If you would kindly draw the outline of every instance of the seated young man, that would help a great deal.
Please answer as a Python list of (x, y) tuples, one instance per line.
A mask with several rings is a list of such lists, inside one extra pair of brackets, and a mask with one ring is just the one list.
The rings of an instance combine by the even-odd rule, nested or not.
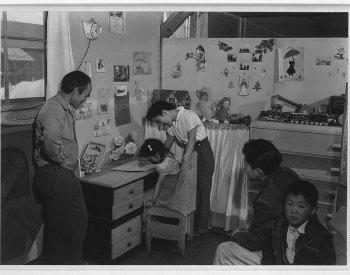
[(246, 142), (242, 150), (245, 158), (245, 171), (249, 180), (254, 180), (260, 182), (260, 187), (259, 192), (253, 202), (253, 219), (248, 229), (244, 231), (236, 230), (231, 236), (231, 241), (220, 244), (217, 249), (215, 257), (214, 264), (219, 265), (226, 265), (261, 264), (262, 250), (269, 246), (271, 241), (271, 230), (273, 221), (277, 218), (282, 211), (281, 204), (281, 199), (289, 184), (293, 181), (299, 179), (298, 175), (291, 169), (284, 167), (280, 167), (282, 160), (282, 156), (275, 146), (269, 141), (262, 139), (253, 139)]
[(318, 198), (318, 192), (315, 186), (307, 181), (299, 180), (291, 183), (286, 192), (283, 198), (284, 215), (282, 215), (274, 222), (272, 230), (272, 241), (269, 249), (264, 250), (262, 264), (271, 264), (286, 265), (290, 264), (297, 265), (334, 265), (336, 260), (335, 252), (332, 240), (332, 236), (318, 220), (316, 213)]

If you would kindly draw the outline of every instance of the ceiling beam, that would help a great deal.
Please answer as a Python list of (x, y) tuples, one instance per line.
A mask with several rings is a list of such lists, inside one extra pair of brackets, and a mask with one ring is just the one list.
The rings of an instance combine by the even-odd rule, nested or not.
[(181, 25), (189, 16), (193, 14), (193, 12), (173, 12), (165, 22), (161, 24), (160, 29), (160, 37), (163, 38), (169, 38)]

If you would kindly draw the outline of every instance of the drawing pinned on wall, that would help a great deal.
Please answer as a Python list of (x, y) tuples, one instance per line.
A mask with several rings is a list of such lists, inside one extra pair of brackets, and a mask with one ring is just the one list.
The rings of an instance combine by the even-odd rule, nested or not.
[(80, 69), (83, 72), (91, 78), (92, 76), (91, 67), (91, 63), (88, 61), (83, 61), (81, 66)]
[(249, 95), (249, 91), (248, 90), (249, 86), (250, 76), (248, 77), (244, 75), (240, 75), (239, 78), (239, 85), (238, 85), (240, 90), (239, 92), (239, 96), (247, 96)]
[(96, 58), (96, 72), (101, 73), (105, 72), (105, 65), (104, 58)]
[(127, 65), (114, 65), (114, 82), (128, 82), (129, 80), (129, 66)]
[(95, 122), (95, 124), (93, 126), (93, 135), (94, 137), (98, 137), (102, 136), (111, 135), (111, 119), (104, 119), (106, 120), (102, 120)]
[(316, 65), (327, 65), (327, 66), (331, 65), (331, 57), (329, 56), (317, 56), (316, 59)]
[(250, 45), (248, 43), (247, 45), (241, 46), (239, 49), (239, 53), (251, 53), (250, 49)]
[(267, 72), (266, 69), (262, 69), (260, 73), (260, 75), (263, 79), (265, 77)]
[(335, 59), (339, 60), (343, 60), (344, 59), (345, 49), (344, 51), (344, 46), (339, 46), (335, 55), (334, 56)]
[(242, 61), (241, 60), (239, 69), (243, 71), (248, 70), (249, 70), (250, 66), (250, 62), (246, 61)]
[(124, 11), (111, 11), (109, 12), (108, 21), (108, 31), (114, 33), (126, 33), (125, 22), (126, 24), (126, 15)]
[(135, 84), (134, 99), (136, 101), (143, 101), (143, 95), (145, 95), (145, 91), (144, 90), (141, 86), (141, 81), (139, 81), (139, 82), (135, 80)]
[(236, 62), (237, 60), (237, 54), (235, 53), (228, 53), (227, 56), (227, 62)]
[(252, 62), (262, 62), (262, 56), (264, 56), (260, 53), (253, 53), (252, 56)]
[(233, 81), (231, 80), (230, 79), (228, 87), (229, 89), (233, 89), (234, 87)]
[(114, 84), (113, 87), (113, 91), (116, 97), (117, 96), (125, 96), (127, 93), (127, 86), (121, 86)]
[(92, 112), (93, 108), (92, 106), (92, 102), (84, 102), (75, 112), (76, 120), (86, 120), (92, 118)]
[(151, 65), (151, 52), (140, 52), (136, 51), (134, 52), (133, 61), (133, 74), (136, 75), (150, 75), (152, 74)]
[(97, 91), (97, 112), (99, 115), (104, 114), (108, 114), (109, 112), (109, 104), (108, 93), (108, 89), (106, 88), (98, 88)]
[(227, 44), (223, 42), (219, 41), (218, 44), (219, 50), (226, 52), (230, 51), (231, 49), (232, 51), (232, 47)]
[(171, 72), (170, 75), (175, 79), (176, 79), (182, 76), (182, 67), (179, 62), (171, 68)]
[(253, 89), (257, 90), (255, 91), (258, 92), (259, 92), (260, 88), (261, 90), (262, 88), (259, 81), (257, 81), (254, 86)]
[(278, 50), (279, 78), (279, 82), (296, 81), (304, 81), (304, 51), (303, 47), (296, 48), (288, 47), (289, 48), (279, 49)]
[(191, 59), (195, 59), (196, 61), (196, 66), (197, 72), (205, 72), (206, 70), (206, 61), (205, 50), (203, 46), (202, 45), (198, 45), (200, 46), (197, 46), (195, 53), (186, 53), (185, 60)]
[(261, 43), (256, 46), (255, 47), (255, 53), (262, 54), (266, 54), (273, 51), (273, 47), (275, 44), (275, 39), (270, 39), (266, 40), (262, 40)]
[(125, 94), (127, 95), (120, 96), (114, 95), (114, 102), (115, 118), (115, 122), (116, 126), (118, 126), (130, 123), (131, 122), (130, 113), (129, 97), (129, 93)]

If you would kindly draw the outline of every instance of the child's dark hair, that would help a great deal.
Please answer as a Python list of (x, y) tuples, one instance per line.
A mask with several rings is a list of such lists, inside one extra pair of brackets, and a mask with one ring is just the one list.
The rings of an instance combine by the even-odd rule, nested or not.
[(158, 116), (162, 116), (162, 111), (165, 110), (169, 111), (170, 110), (176, 109), (176, 106), (173, 104), (166, 101), (158, 101), (154, 103), (153, 103), (149, 109), (146, 116), (147, 120), (151, 121), (152, 120)]
[(81, 95), (83, 91), (87, 88), (88, 84), (92, 82), (89, 76), (84, 73), (80, 71), (72, 71), (64, 76), (61, 83), (61, 89), (65, 94), (69, 94), (73, 92), (74, 88), (78, 87), (79, 95)]
[(280, 153), (276, 147), (270, 142), (264, 139), (252, 139), (247, 141), (244, 145), (243, 150), (242, 150), (247, 163), (251, 166), (252, 169), (259, 168), (263, 171), (266, 176), (274, 172), (279, 168), (282, 161), (282, 157)]
[(148, 157), (155, 156), (157, 152), (158, 153), (160, 154), (161, 160), (164, 160), (165, 154), (167, 150), (166, 149), (162, 141), (155, 139), (150, 138), (150, 139), (145, 140), (141, 147), (139, 151), (139, 156), (142, 157)]
[(310, 204), (313, 209), (317, 206), (318, 198), (318, 191), (316, 187), (311, 183), (309, 181), (301, 180), (298, 180), (291, 182), (287, 188), (286, 192), (284, 193), (283, 200), (283, 207), (287, 198), (289, 194), (298, 195), (302, 195)]

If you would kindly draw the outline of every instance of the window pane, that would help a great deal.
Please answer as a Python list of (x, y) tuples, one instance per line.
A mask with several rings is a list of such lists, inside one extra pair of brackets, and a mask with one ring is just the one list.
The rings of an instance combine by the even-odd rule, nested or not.
[(43, 13), (42, 11), (37, 12), (33, 11), (27, 12), (7, 11), (7, 20), (8, 36), (22, 37), (27, 38), (31, 38), (44, 39)]

